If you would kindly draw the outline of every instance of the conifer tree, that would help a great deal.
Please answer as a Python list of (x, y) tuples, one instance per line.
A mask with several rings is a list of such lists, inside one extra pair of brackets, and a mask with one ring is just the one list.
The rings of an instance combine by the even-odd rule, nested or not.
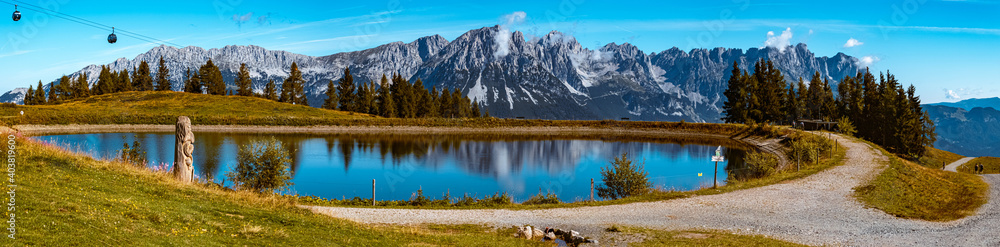
[(77, 97), (85, 98), (90, 96), (91, 95), (91, 91), (89, 85), (88, 79), (88, 75), (85, 73), (81, 73), (77, 78), (75, 83), (74, 84), (75, 88), (74, 92), (79, 96)]
[(379, 115), (383, 117), (391, 118), (395, 118), (397, 116), (396, 112), (397, 108), (394, 101), (395, 96), (391, 95), (389, 81), (383, 73), (380, 83), (379, 91), (377, 95), (377, 100), (379, 107)]
[(474, 100), (473, 99), (472, 104), (471, 117), (476, 118), (481, 118), (482, 116), (482, 115), (478, 101)]
[(200, 78), (200, 76), (197, 71), (193, 71), (189, 68), (187, 68), (185, 74), (186, 79), (185, 80), (183, 91), (190, 93), (202, 94), (202, 84)]
[(33, 105), (34, 103), (34, 98), (33, 100), (34, 94), (33, 86), (29, 85), (29, 89), (26, 92), (24, 96), (23, 103), (23, 105)]
[(251, 89), (252, 83), (250, 76), (249, 71), (245, 63), (241, 63), (239, 72), (236, 79), (235, 83), (234, 83), (237, 87), (237, 91), (238, 95), (243, 96), (252, 96), (253, 93)]
[(337, 92), (336, 86), (332, 80), (328, 80), (327, 90), (325, 94), (327, 98), (321, 107), (325, 109), (337, 110), (339, 103), (339, 95)]
[(451, 90), (446, 89), (442, 89), (440, 96), (438, 96), (441, 115), (444, 118), (456, 118), (455, 109), (452, 101)]
[(431, 89), (426, 95), (427, 98), (425, 100), (429, 106), (427, 117), (441, 117), (440, 111), (439, 100), (439, 93), (435, 85)]
[(45, 96), (45, 89), (42, 85), (42, 81), (40, 79), (38, 82), (38, 87), (35, 87), (35, 105), (56, 104), (59, 102), (59, 93), (56, 89), (55, 84), (49, 84), (49, 99), (46, 103)]
[(355, 105), (356, 111), (360, 113), (369, 113), (371, 106), (371, 97), (369, 93), (369, 83), (366, 82), (361, 84), (361, 85), (357, 90), (356, 100)]
[(76, 97), (72, 92), (72, 85), (73, 81), (67, 76), (63, 75), (60, 79), (58, 84), (53, 84), (50, 87), (50, 91), (55, 92), (57, 101), (55, 102), (68, 100), (72, 99)]
[(748, 123), (749, 118), (748, 113), (750, 109), (750, 86), (749, 84), (742, 75), (737, 62), (734, 61), (727, 88), (722, 94), (727, 98), (723, 105), (723, 112), (724, 116), (722, 120), (727, 123)]
[(132, 82), (130, 78), (130, 75), (128, 69), (124, 69), (118, 73), (118, 82), (116, 83), (117, 87), (114, 92), (125, 92), (132, 91), (134, 90)]
[(149, 65), (144, 59), (139, 65), (138, 69), (134, 69), (133, 81), (133, 89), (136, 91), (151, 91), (154, 89), (153, 84), (153, 80), (149, 66)]
[(169, 68), (165, 64), (165, 59), (161, 55), (158, 64), (158, 70), (156, 78), (156, 91), (170, 91), (172, 86), (169, 80)]
[[(795, 121), (801, 118), (802, 115), (800, 97), (799, 99), (798, 94), (796, 88), (797, 85), (803, 85), (802, 79), (800, 76), (798, 84), (790, 84), (786, 93), (784, 109), (783, 110), (788, 114), (787, 121), (790, 122)], [(799, 87), (799, 91), (801, 91), (801, 87)]]
[(109, 70), (107, 67), (102, 65), (101, 70), (98, 76), (98, 80), (93, 89), (92, 90), (93, 95), (100, 95), (110, 93), (111, 89), (110, 85), (111, 81), (111, 78)]
[(340, 79), (337, 87), (339, 103), (340, 105), (339, 110), (344, 111), (356, 111), (356, 107), (355, 103), (356, 99), (355, 86), (353, 81), (353, 77), (350, 73), (349, 68), (345, 68), (344, 72), (344, 76)]
[(277, 101), (278, 99), (276, 91), (276, 86), (274, 81), (272, 78), (266, 85), (263, 94), (263, 98), (269, 99), (270, 100)]
[(293, 62), (290, 69), (289, 77), (284, 80), (282, 87), (281, 97), (280, 101), (283, 102), (297, 104), (301, 104), (306, 101), (303, 86), (305, 82), (300, 71), (296, 62)]
[(200, 67), (199, 71), (200, 79), (201, 83), (206, 87), (208, 94), (217, 95), (226, 95), (226, 85), (222, 77), (220, 69), (215, 65), (210, 58), (204, 65)]

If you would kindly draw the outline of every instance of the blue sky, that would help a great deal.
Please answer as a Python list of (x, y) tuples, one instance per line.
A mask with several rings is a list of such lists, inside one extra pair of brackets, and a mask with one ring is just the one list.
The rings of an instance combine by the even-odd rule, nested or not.
[[(925, 0), (866, 1), (765, 1), (751, 0), (699, 1), (605, 1), (581, 0), (484, 2), (472, 1), (260, 1), (238, 0), (188, 1), (107, 1), (43, 0), (24, 2), (179, 45), (215, 48), (227, 45), (252, 45), (316, 56), (363, 49), (394, 41), (408, 42), (423, 36), (439, 34), (450, 40), (469, 30), (508, 22), (506, 16), (523, 11), (525, 18), (510, 24), (512, 29), (539, 36), (554, 30), (573, 35), (586, 48), (596, 49), (610, 42), (634, 44), (646, 52), (659, 52), (676, 46), (684, 50), (719, 47), (736, 48), (762, 47), (766, 44), (805, 43), (819, 56), (832, 56), (839, 52), (870, 60), (873, 70), (891, 70), (903, 84), (915, 84), (925, 103), (1000, 96), (1000, 1), (975, 0), (957, 1)], [(40, 79), (46, 82), (90, 64), (107, 64), (120, 57), (132, 58), (158, 45), (120, 35), (118, 44), (108, 44), (105, 40), (111, 30), (100, 29), (53, 17), (22, 7), (23, 20), (17, 22), (0, 20), (0, 91), (33, 85)], [(0, 5), (13, 12), (14, 7), (5, 3), (18, 1), (2, 0)]]

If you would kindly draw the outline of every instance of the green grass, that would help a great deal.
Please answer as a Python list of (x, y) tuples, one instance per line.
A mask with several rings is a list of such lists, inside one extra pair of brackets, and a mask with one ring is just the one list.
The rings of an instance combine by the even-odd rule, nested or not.
[(973, 167), (976, 164), (980, 164), (984, 165), (984, 170), (983, 174), (996, 174), (1000, 173), (1000, 158), (994, 157), (978, 157), (973, 159), (958, 167), (957, 171), (964, 173), (972, 174), (974, 170)]
[[(581, 207), (588, 206), (598, 206), (667, 200), (697, 196), (720, 194), (740, 190), (764, 186), (806, 177), (817, 173), (831, 167), (842, 164), (846, 153), (843, 147), (838, 144), (835, 152), (822, 153), (819, 164), (803, 164), (800, 170), (796, 172), (793, 164), (784, 169), (766, 177), (743, 181), (737, 180), (731, 180), (725, 185), (714, 189), (710, 187), (692, 191), (669, 191), (655, 190), (651, 193), (614, 200), (594, 201), (583, 201), (553, 204), (525, 204), (521, 203), (503, 204), (483, 204), (465, 205), (438, 203), (434, 203), (422, 206), (413, 206), (404, 201), (379, 201), (375, 207), (384, 208), (414, 208), (437, 209), (495, 209), (493, 208), (520, 210)], [(353, 200), (349, 198), (345, 200), (331, 198), (309, 197), (298, 197), (299, 203), (310, 205), (327, 206), (360, 207), (372, 207), (370, 198)]]
[(919, 159), (918, 163), (923, 166), (934, 169), (941, 169), (945, 166), (962, 158), (964, 158), (964, 156), (931, 147), (927, 147), (926, 150), (925, 155)]
[[(293, 201), (278, 197), (262, 196), (245, 192), (233, 192), (205, 184), (180, 184), (172, 180), (169, 175), (120, 163), (102, 161), (17, 137), (17, 164), (14, 179), (16, 186), (16, 210), (7, 212), (16, 214), (16, 239), (13, 245), (50, 246), (99, 246), (122, 245), (191, 246), (337, 246), (399, 246), (403, 245), (450, 246), (473, 246), (485, 243), (502, 246), (538, 246), (539, 243), (511, 238), (509, 232), (478, 226), (420, 226), (416, 227), (364, 225), (313, 213), (296, 207)], [(2, 186), (7, 187), (9, 181), (5, 178)]]
[(868, 206), (878, 209), (898, 217), (934, 221), (949, 221), (959, 219), (974, 214), (977, 209), (986, 202), (986, 193), (989, 186), (977, 176), (968, 174), (949, 172), (924, 167), (892, 155), (885, 151), (880, 149), (883, 154), (889, 156), (888, 167), (869, 184), (856, 188), (856, 197)]
[(687, 231), (669, 231), (653, 230), (641, 228), (625, 227), (619, 227), (613, 226), (611, 229), (617, 230), (624, 234), (630, 234), (635, 236), (644, 238), (642, 242), (631, 243), (627, 246), (735, 246), (807, 246), (779, 240), (759, 235), (742, 235), (716, 231), (693, 230)]

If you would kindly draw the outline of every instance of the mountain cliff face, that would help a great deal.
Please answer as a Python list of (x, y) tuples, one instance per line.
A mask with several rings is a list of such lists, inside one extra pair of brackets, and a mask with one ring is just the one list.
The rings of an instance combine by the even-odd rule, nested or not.
[[(438, 35), (423, 37), (409, 43), (395, 42), (365, 50), (315, 57), (280, 51), (271, 51), (255, 46), (230, 46), (207, 50), (197, 47), (178, 48), (159, 46), (130, 60), (123, 58), (108, 64), (113, 70), (132, 69), (142, 61), (147, 61), (155, 73), (160, 56), (166, 60), (174, 90), (182, 88), (185, 69), (195, 70), (210, 58), (219, 67), (228, 86), (232, 89), (240, 63), (247, 63), (255, 90), (259, 92), (270, 79), (279, 85), (288, 75), (291, 62), (297, 62), (307, 82), (305, 88), (311, 105), (320, 106), (325, 96), (327, 81), (342, 78), (344, 68), (350, 68), (358, 83), (370, 80), (378, 82), (382, 75), (399, 74), (414, 81), (420, 78), (426, 87), (457, 88), (465, 95), (483, 104), (493, 116), (556, 119), (619, 119), (712, 122), (719, 122), (730, 68), (735, 60), (742, 69), (753, 69), (748, 66), (758, 59), (772, 60), (790, 83), (801, 77), (808, 81), (816, 70), (834, 84), (847, 75), (854, 75), (859, 70), (858, 59), (839, 53), (832, 57), (817, 57), (803, 44), (788, 48), (783, 52), (773, 48), (729, 49), (695, 49), (687, 52), (674, 48), (657, 53), (647, 53), (630, 44), (609, 44), (595, 50), (585, 49), (571, 36), (554, 31), (542, 37), (527, 40), (521, 32), (507, 33), (497, 25), (469, 31), (450, 42)], [(95, 84), (100, 65), (91, 65), (69, 76), (87, 73), (91, 84)], [(0, 96), (0, 101), (20, 103), (23, 99), (23, 88)]]

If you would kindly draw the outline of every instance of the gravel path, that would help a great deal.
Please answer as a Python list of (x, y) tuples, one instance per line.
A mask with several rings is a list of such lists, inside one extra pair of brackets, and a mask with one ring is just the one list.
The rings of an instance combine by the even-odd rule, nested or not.
[[(942, 223), (900, 219), (877, 210), (866, 208), (853, 198), (853, 188), (870, 180), (885, 167), (879, 163), (887, 158), (864, 144), (835, 136), (848, 150), (845, 164), (831, 168), (809, 177), (788, 182), (722, 194), (663, 201), (592, 207), (533, 210), (449, 210), (379, 209), (303, 206), (316, 212), (364, 223), (414, 224), (425, 223), (461, 224), (488, 224), (498, 226), (529, 225), (575, 229), (587, 236), (605, 236), (601, 230), (613, 224), (671, 230), (702, 229), (717, 229), (743, 234), (759, 234), (808, 245), (887, 246), (1000, 246), (1000, 203), (993, 199), (981, 207), (976, 215), (952, 222)], [(1000, 175), (987, 175), (983, 177), (990, 185), (989, 198), (1000, 198)]]
[(960, 159), (952, 163), (947, 165), (945, 168), (946, 171), (957, 172), (957, 168), (963, 164), (976, 158), (977, 157), (966, 157), (961, 159)]

